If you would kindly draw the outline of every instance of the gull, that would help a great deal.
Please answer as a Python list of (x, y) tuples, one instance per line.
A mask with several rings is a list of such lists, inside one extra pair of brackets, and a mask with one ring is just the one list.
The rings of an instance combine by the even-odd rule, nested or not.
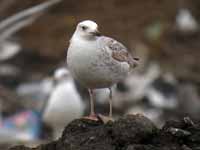
[(56, 86), (53, 90), (44, 108), (43, 115), (43, 121), (52, 127), (54, 131), (54, 138), (59, 138), (62, 132), (62, 131), (66, 125), (74, 119), (79, 118), (83, 115), (85, 107), (85, 106), (75, 86), (75, 83), (68, 70), (64, 68), (59, 68), (55, 70), (54, 77)]
[(138, 58), (133, 58), (129, 53), (127, 49), (124, 45), (117, 41), (112, 38), (105, 36), (101, 35), (98, 29), (98, 25), (94, 21), (86, 20), (79, 23), (78, 24), (74, 33), (70, 40), (70, 44), (68, 48), (67, 57), (67, 64), (70, 71), (75, 80), (79, 82), (88, 89), (90, 97), (90, 114), (88, 118), (91, 119), (97, 118), (94, 109), (94, 101), (93, 90), (101, 88), (108, 88), (110, 92), (109, 95), (109, 118), (112, 118), (112, 93), (111, 86), (123, 80), (127, 76), (131, 69), (136, 67), (137, 65)]

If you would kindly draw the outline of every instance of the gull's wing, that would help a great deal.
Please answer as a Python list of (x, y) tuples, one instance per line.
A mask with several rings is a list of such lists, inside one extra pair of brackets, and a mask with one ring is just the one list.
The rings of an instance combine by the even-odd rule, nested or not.
[(140, 59), (136, 58), (133, 58), (129, 53), (127, 49), (124, 45), (117, 41), (111, 38), (104, 36), (101, 37), (100, 36), (98, 40), (100, 48), (105, 49), (109, 49), (112, 53), (112, 58), (120, 62), (127, 62), (130, 66), (135, 67), (137, 66), (137, 61)]

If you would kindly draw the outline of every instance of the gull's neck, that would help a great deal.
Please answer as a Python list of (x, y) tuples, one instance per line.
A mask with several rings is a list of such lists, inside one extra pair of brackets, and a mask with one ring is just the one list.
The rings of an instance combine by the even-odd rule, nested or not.
[(96, 36), (81, 36), (76, 30), (72, 37), (70, 41), (71, 42), (77, 41), (78, 43), (79, 41), (86, 42), (94, 42), (100, 37)]

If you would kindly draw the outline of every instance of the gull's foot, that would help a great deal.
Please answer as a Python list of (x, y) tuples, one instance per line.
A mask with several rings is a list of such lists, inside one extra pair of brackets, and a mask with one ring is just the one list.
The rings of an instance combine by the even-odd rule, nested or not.
[(99, 113), (97, 117), (100, 119), (98, 120), (100, 120), (105, 124), (111, 121), (112, 122), (114, 122), (114, 119), (112, 117), (106, 116), (100, 114)]
[(86, 119), (96, 121), (100, 120), (98, 119), (100, 118), (96, 115), (90, 115), (88, 116), (84, 116), (83, 119)]

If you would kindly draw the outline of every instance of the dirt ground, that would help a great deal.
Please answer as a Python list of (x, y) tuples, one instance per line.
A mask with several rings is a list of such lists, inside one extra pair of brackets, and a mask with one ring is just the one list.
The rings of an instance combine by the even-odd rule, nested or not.
[(114, 122), (109, 122), (105, 124), (100, 121), (94, 121), (83, 119), (78, 119), (71, 122), (65, 129), (63, 133), (62, 137), (55, 141), (39, 146), (36, 148), (28, 148), (23, 146), (19, 146), (8, 149), (11, 150), (199, 150), (200, 146), (200, 123), (196, 122), (192, 122), (189, 118), (184, 118), (178, 121), (169, 121), (161, 128), (163, 129), (158, 129), (149, 119), (141, 115), (128, 115), (121, 118)]

